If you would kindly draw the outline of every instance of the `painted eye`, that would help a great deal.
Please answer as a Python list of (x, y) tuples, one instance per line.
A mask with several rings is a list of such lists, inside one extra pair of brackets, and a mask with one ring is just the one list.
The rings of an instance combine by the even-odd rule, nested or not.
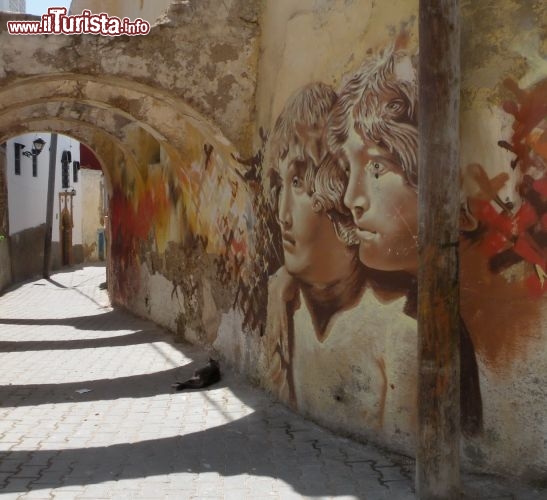
[(398, 114), (402, 113), (405, 109), (405, 104), (403, 100), (401, 99), (394, 99), (387, 104), (387, 109), (394, 113), (394, 114)]
[(302, 186), (302, 179), (298, 176), (293, 176), (291, 183), (292, 187), (297, 188), (301, 188)]
[(375, 178), (377, 179), (383, 174), (387, 171), (386, 170), (385, 166), (381, 163), (377, 162), (373, 162), (369, 164), (373, 173)]

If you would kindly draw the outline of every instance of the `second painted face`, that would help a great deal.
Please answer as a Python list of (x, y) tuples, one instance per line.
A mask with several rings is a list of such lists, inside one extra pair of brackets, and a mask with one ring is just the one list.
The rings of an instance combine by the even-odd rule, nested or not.
[(323, 211), (314, 210), (312, 198), (308, 192), (305, 180), (307, 165), (306, 161), (292, 156), (290, 150), (285, 158), (281, 159), (278, 166), (279, 182), (280, 186), (278, 198), (278, 220), (281, 228), (285, 265), (288, 272), (297, 278), (310, 284), (328, 284), (345, 277), (355, 254), (337, 237), (333, 223)]
[(364, 140), (352, 129), (343, 150), (349, 165), (348, 172), (348, 183), (344, 197), (344, 204), (351, 210), (360, 242), (359, 255), (362, 262), (370, 268), (387, 271), (404, 271), (416, 273), (418, 265), (417, 244), (418, 223), (417, 218), (417, 192), (408, 182), (400, 165), (393, 154), (372, 141)]

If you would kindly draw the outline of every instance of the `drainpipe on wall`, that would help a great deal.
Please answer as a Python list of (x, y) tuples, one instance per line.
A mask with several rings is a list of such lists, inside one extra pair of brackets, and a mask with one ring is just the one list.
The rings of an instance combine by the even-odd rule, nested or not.
[(460, 59), (459, 0), (420, 0), (419, 11), (419, 210), (418, 339), (419, 372), (418, 377), (418, 438), (416, 456), (416, 490), (418, 498), (423, 500), (460, 498), (460, 408), (459, 283), (458, 260), (460, 189), (459, 150)]
[(57, 134), (52, 132), (50, 146), (48, 182), (47, 193), (46, 222), (44, 246), (44, 252), (43, 275), (44, 278), (49, 278), (50, 274), (51, 262), (52, 230), (53, 213), (54, 205), (55, 173), (57, 149)]

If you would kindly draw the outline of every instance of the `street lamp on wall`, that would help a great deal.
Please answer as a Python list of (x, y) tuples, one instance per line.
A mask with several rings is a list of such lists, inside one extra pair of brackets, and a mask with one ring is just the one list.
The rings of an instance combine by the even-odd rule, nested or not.
[(29, 158), (38, 156), (42, 151), (44, 146), (46, 143), (42, 138), (38, 138), (33, 141), (33, 146), (31, 150), (32, 151), (26, 151), (22, 152), (23, 155)]

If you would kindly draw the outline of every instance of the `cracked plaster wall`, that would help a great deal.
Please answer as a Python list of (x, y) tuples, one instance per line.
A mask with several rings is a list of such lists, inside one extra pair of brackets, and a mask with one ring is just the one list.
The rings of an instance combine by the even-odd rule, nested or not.
[[(227, 0), (219, 6), (211, 7), (208, 2), (192, 1), (172, 4), (160, 24), (155, 26), (148, 35), (131, 37), (109, 37), (85, 35), (65, 36), (9, 36), (6, 31), (6, 20), (31, 19), (28, 15), (0, 14), (0, 37), (2, 41), (0, 79), (4, 85), (24, 76), (71, 73), (102, 78), (109, 76), (123, 79), (130, 88), (134, 81), (150, 86), (159, 94), (163, 92), (182, 100), (221, 129), (226, 137), (235, 143), (240, 151), (250, 150), (252, 129), (259, 30), (258, 21), (259, 3), (240, 0)], [(93, 2), (88, 2), (89, 7), (93, 9)]]
[[(547, 8), (544, 3), (512, 0), (475, 2), (468, 0), (461, 2), (462, 26), (461, 163), (463, 183), (462, 197), (471, 213), (478, 214), (479, 232), (466, 233), (461, 242), (461, 301), (462, 315), (472, 335), (479, 362), (484, 410), (484, 432), (479, 436), (464, 443), (465, 454), (474, 466), (544, 480), (547, 468), (547, 406), (547, 311), (543, 286), (538, 277), (545, 266), (544, 229), (536, 221), (543, 217), (545, 193), (537, 191), (545, 180), (547, 160)], [(495, 220), (511, 221), (514, 227), (508, 241), (493, 227)], [(528, 238), (535, 250), (529, 253), (521, 249), (521, 241)], [(529, 214), (529, 223), (518, 222), (526, 210)], [(501, 237), (501, 244), (491, 246), (492, 239)]]

